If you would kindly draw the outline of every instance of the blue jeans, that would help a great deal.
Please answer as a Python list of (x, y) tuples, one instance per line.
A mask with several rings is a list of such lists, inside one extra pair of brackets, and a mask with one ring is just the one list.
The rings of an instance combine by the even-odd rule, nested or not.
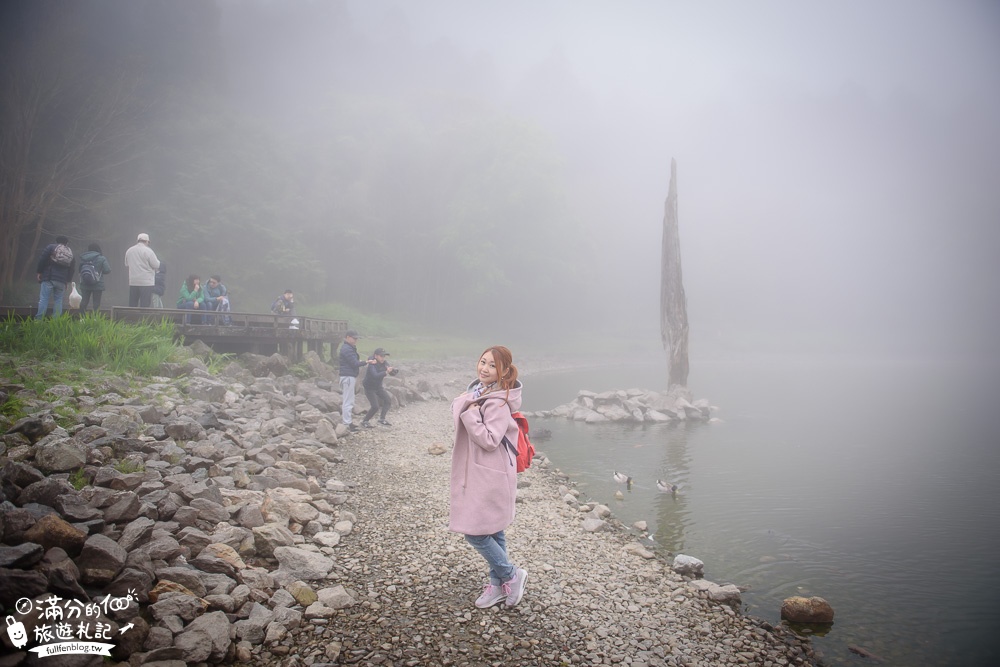
[(355, 396), (355, 389), (357, 378), (348, 376), (340, 376), (340, 384), (342, 391), (342, 419), (344, 424), (349, 426), (352, 422), (352, 414)]
[[(200, 307), (196, 309), (194, 300), (182, 300), (177, 305), (177, 309), (188, 309), (197, 310), (199, 313), (204, 311)], [(194, 318), (194, 324), (204, 324), (205, 320), (203, 315), (200, 315)], [(188, 324), (192, 323), (192, 316), (185, 316), (184, 323)]]
[(482, 555), (489, 565), (489, 577), (492, 584), (498, 586), (514, 577), (516, 568), (509, 560), (507, 554), (505, 536), (503, 530), (494, 534), (478, 536), (474, 535), (465, 535), (465, 539)]
[(40, 291), (38, 309), (35, 318), (39, 319), (45, 316), (50, 300), (52, 301), (53, 315), (56, 317), (61, 316), (63, 308), (63, 297), (67, 283), (49, 280), (40, 282)]

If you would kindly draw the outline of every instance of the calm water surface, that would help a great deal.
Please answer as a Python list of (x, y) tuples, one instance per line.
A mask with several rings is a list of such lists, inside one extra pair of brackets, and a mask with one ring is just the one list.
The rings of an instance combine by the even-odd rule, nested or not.
[[(873, 361), (818, 361), (771, 359), (758, 362), (692, 362), (690, 385), (696, 397), (710, 399), (723, 423), (680, 425), (586, 425), (559, 419), (533, 419), (532, 428), (549, 428), (554, 437), (536, 445), (590, 497), (608, 504), (625, 524), (646, 519), (656, 545), (667, 552), (691, 554), (706, 562), (706, 579), (750, 587), (742, 599), (752, 615), (778, 623), (781, 600), (794, 594), (827, 598), (837, 612), (834, 626), (814, 643), (829, 665), (869, 664), (846, 648), (858, 644), (881, 657), (886, 665), (1000, 666), (1000, 612), (995, 599), (1000, 591), (1000, 479), (1000, 369), (967, 364)], [(526, 377), (524, 410), (544, 410), (572, 400), (580, 389), (599, 391), (629, 388), (664, 389), (666, 372), (664, 364), (614, 366)], [(656, 478), (681, 485), (676, 498), (656, 491)], [(636, 479), (630, 492), (612, 480), (616, 468)], [(626, 494), (623, 501), (613, 500), (618, 488)]]

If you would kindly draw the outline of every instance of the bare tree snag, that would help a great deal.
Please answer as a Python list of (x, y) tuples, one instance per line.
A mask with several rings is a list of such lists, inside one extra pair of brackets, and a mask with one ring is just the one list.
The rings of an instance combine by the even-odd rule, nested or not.
[(686, 386), (689, 372), (688, 353), (688, 322), (686, 310), (686, 299), (682, 279), (681, 259), (678, 226), (676, 177), (676, 161), (672, 158), (670, 182), (663, 221), (661, 268), (661, 336), (668, 359), (668, 386)]

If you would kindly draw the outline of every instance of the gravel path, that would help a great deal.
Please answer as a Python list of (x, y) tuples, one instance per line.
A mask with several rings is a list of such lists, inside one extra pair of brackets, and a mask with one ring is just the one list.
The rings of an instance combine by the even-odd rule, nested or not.
[[(507, 531), (511, 559), (530, 572), (524, 598), (516, 608), (475, 609), (473, 603), (485, 580), (485, 564), (461, 536), (448, 531), (448, 486), (452, 432), (448, 402), (439, 400), (412, 404), (390, 412), (391, 427), (362, 431), (343, 440), (337, 451), (346, 461), (333, 467), (331, 475), (350, 486), (349, 502), (341, 508), (357, 516), (353, 532), (341, 540), (330, 581), (344, 585), (358, 602), (325, 622), (306, 622), (280, 645), (268, 647), (253, 656), (258, 664), (308, 665), (343, 664), (402, 666), (471, 665), (692, 665), (811, 665), (812, 649), (782, 629), (741, 615), (731, 607), (710, 602), (658, 557), (647, 559), (625, 549), (635, 538), (619, 528), (592, 534), (580, 528), (584, 512), (563, 502), (568, 484), (542, 461), (521, 475), (516, 521)], [(445, 454), (431, 455), (427, 449), (436, 442), (444, 446)], [(458, 381), (438, 384), (457, 396)]]

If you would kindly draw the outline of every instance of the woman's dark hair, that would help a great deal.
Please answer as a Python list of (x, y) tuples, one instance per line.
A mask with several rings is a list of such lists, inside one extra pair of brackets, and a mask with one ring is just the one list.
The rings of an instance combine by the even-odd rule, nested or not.
[(189, 292), (194, 290), (194, 280), (201, 280), (199, 275), (192, 274), (188, 276), (185, 282)]
[(97, 242), (93, 242), (88, 245), (88, 250), (91, 251), (95, 251), (103, 254), (100, 246)]

